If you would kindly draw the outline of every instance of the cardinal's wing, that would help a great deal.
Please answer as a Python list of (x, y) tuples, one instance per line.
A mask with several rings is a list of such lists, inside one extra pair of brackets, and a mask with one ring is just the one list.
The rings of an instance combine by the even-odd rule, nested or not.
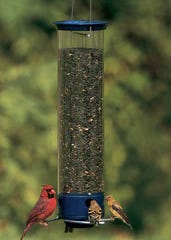
[(39, 222), (37, 221), (42, 220), (46, 218), (46, 214), (48, 203), (48, 199), (47, 199), (40, 197), (39, 199), (29, 214), (27, 222), (27, 224), (30, 222)]

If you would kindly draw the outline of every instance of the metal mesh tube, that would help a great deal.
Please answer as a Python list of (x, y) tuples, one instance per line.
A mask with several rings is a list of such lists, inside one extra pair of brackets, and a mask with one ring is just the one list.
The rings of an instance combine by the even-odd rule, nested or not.
[(87, 48), (64, 48), (59, 50), (59, 75), (60, 79), (59, 90), (59, 130), (59, 150), (60, 168), (59, 172), (60, 176), (60, 191), (67, 191), (80, 193), (91, 192), (98, 192), (103, 191), (103, 112), (103, 106), (102, 102), (103, 88), (103, 84), (102, 80), (103, 76), (103, 53), (101, 49)]
[[(72, 21), (68, 21), (56, 22), (58, 30), (58, 181), (59, 203), (59, 216), (64, 219), (81, 220), (88, 220), (88, 211), (87, 200), (94, 199), (98, 202), (104, 214), (104, 199), (103, 166), (104, 142), (103, 119), (103, 31), (106, 27), (106, 22), (100, 21)], [(79, 224), (76, 222), (75, 227)]]

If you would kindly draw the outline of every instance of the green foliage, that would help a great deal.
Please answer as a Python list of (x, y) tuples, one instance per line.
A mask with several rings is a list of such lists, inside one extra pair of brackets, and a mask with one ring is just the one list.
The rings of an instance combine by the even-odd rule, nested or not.
[[(143, 1), (130, 0), (126, 1), (101, 0), (98, 5), (93, 1), (93, 16), (97, 19), (106, 19), (110, 21), (108, 28), (105, 32), (105, 73), (104, 77), (105, 95), (105, 193), (112, 193), (123, 204), (135, 231), (131, 234), (126, 227), (117, 223), (86, 230), (76, 229), (72, 236), (63, 234), (64, 223), (51, 223), (47, 231), (36, 225), (28, 235), (33, 239), (40, 239), (44, 238), (53, 239), (57, 237), (64, 239), (130, 239), (170, 239), (171, 235), (169, 222), (170, 218), (170, 197), (171, 179), (170, 172), (171, 162), (170, 141), (171, 113), (170, 108), (171, 96), (170, 71), (171, 49), (170, 39), (171, 11), (171, 2), (159, 0)], [(0, 142), (0, 172), (1, 188), (0, 239), (18, 239), (23, 228), (27, 213), (37, 199), (41, 184), (46, 183), (56, 185), (57, 175), (57, 164), (56, 103), (57, 99), (56, 82), (56, 30), (52, 23), (56, 20), (70, 19), (71, 2), (59, 0), (28, 0), (5, 1), (0, 0), (0, 25), (1, 29), (0, 46)], [(78, 19), (85, 19), (89, 17), (89, 1), (75, 1), (74, 16)], [(109, 215), (108, 210), (105, 215)]]

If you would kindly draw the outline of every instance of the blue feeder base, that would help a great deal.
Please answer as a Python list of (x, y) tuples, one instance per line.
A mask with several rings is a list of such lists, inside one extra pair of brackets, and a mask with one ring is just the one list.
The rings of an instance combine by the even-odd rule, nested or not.
[[(88, 204), (89, 200), (96, 200), (98, 204), (99, 204), (101, 208), (104, 216), (104, 193), (100, 192), (101, 193), (96, 193), (72, 194), (73, 193), (65, 194), (60, 194), (59, 197), (59, 217), (65, 220), (76, 220), (87, 221), (88, 219)], [(70, 226), (75, 227), (89, 227), (94, 226), (91, 224), (85, 224), (73, 223), (69, 223)]]

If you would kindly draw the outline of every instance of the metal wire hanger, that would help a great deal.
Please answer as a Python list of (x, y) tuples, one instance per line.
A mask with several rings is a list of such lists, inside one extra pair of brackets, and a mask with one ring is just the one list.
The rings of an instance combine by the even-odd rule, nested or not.
[[(90, 0), (89, 7), (89, 18), (90, 26), (90, 30), (89, 34), (81, 34), (83, 35), (87, 35), (87, 37), (91, 37), (92, 28), (91, 24), (92, 20), (92, 0)], [(75, 0), (72, 0), (71, 13), (71, 20), (73, 20), (74, 14), (74, 10)]]

